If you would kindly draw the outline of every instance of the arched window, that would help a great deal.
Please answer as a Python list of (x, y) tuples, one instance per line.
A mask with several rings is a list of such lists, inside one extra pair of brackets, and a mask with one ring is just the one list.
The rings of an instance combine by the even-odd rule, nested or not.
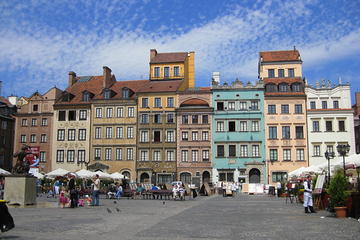
[(131, 177), (131, 175), (129, 171), (123, 171), (122, 173), (126, 179), (130, 179)]
[(186, 172), (184, 172), (180, 174), (180, 179), (183, 183), (190, 184), (191, 184), (191, 174)]
[(279, 84), (279, 92), (288, 92), (288, 84), (284, 83), (280, 83), (282, 84)]
[(150, 178), (148, 173), (142, 173), (140, 176), (140, 183), (149, 183), (149, 180)]

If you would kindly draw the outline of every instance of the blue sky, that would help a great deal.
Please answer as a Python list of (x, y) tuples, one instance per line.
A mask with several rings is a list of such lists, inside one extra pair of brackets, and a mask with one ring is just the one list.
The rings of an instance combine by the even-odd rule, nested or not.
[(0, 78), (3, 83), (2, 95), (28, 96), (37, 90), (43, 93), (55, 85), (62, 89), (66, 88), (69, 71), (74, 71), (79, 75), (102, 75), (102, 65), (110, 66), (118, 80), (129, 80), (146, 79), (148, 73), (149, 49), (155, 48), (160, 52), (183, 51), (196, 51), (196, 86), (209, 86), (212, 71), (221, 71), (221, 80), (232, 81), (238, 78), (244, 81), (253, 81), (257, 79), (258, 51), (292, 49), (294, 45), (300, 51), (303, 61), (303, 74), (310, 83), (323, 79), (337, 81), (340, 76), (343, 82), (351, 82), (353, 91), (360, 91), (360, 0), (296, 1), (262, 1), (182, 0), (104, 1), (28, 0), (1, 0), (0, 5)]

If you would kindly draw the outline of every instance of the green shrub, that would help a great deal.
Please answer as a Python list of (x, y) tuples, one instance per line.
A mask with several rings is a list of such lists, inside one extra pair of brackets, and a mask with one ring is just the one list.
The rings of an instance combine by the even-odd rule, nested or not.
[(333, 177), (330, 182), (329, 191), (331, 202), (331, 206), (334, 207), (346, 206), (346, 201), (349, 196), (349, 193), (345, 190), (347, 190), (347, 183), (346, 178), (343, 174), (342, 170), (336, 172), (336, 173)]

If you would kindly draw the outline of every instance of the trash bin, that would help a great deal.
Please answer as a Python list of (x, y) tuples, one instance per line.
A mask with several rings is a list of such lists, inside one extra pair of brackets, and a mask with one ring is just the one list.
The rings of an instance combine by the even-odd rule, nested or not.
[(13, 219), (8, 210), (8, 208), (5, 200), (0, 200), (0, 224), (1, 232), (5, 232), (10, 230), (11, 229), (15, 227)]

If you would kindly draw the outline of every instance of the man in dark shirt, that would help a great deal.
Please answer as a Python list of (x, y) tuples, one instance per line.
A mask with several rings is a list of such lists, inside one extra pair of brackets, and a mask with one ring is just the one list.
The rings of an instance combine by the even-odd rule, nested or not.
[(77, 204), (78, 200), (76, 187), (75, 178), (74, 180), (75, 176), (71, 174), (70, 175), (70, 180), (68, 184), (69, 191), (70, 193), (70, 198), (71, 202), (70, 207), (73, 208), (77, 207)]

